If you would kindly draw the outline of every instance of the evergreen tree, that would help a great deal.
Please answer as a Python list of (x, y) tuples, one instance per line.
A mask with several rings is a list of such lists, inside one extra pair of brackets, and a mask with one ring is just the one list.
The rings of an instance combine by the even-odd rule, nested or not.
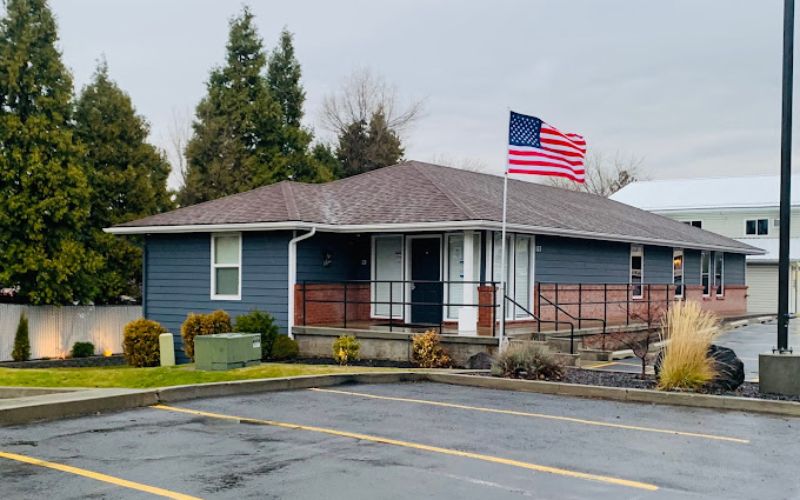
[(268, 169), (279, 171), (285, 170), (285, 160), (281, 154), (283, 116), (280, 104), (273, 98), (263, 73), (267, 63), (262, 42), (254, 25), (252, 13), (246, 7), (241, 15), (231, 20), (225, 65), (212, 71), (207, 86), (207, 94), (197, 106), (192, 138), (186, 147), (187, 167), (184, 186), (178, 197), (180, 205), (187, 205), (243, 191), (255, 187), (257, 182), (271, 178)]
[(115, 302), (122, 294), (136, 297), (140, 294), (142, 252), (139, 242), (128, 238), (121, 238), (103, 232), (103, 228), (170, 209), (172, 204), (166, 184), (170, 168), (162, 153), (146, 141), (150, 129), (145, 120), (136, 113), (129, 96), (110, 79), (107, 65), (104, 61), (99, 64), (91, 83), (82, 90), (76, 106), (76, 135), (84, 147), (84, 162), (91, 191), (87, 236), (91, 247), (104, 257), (103, 265), (96, 274), (99, 289), (98, 302)]
[(22, 312), (15, 335), (12, 353), (12, 359), (15, 361), (29, 361), (31, 353), (30, 345), (28, 320), (25, 314)]
[(83, 245), (82, 236), (89, 209), (90, 191), (84, 171), (80, 164), (81, 149), (73, 136), (72, 81), (56, 47), (57, 29), (54, 18), (45, 0), (7, 0), (5, 17), (0, 20), (0, 249), (0, 284), (18, 288), (20, 298), (34, 304), (59, 304), (90, 301), (96, 293), (94, 273), (99, 264), (99, 257)]
[(398, 163), (402, 158), (404, 152), (400, 138), (388, 125), (383, 112), (379, 110), (373, 114), (368, 124), (365, 120), (355, 121), (345, 128), (339, 136), (339, 141), (336, 156), (340, 164), (340, 169), (337, 173), (339, 177), (347, 177)]

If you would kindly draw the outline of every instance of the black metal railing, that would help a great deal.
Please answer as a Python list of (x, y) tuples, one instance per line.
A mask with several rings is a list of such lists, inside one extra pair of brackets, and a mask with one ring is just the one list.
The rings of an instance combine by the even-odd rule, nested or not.
[[(497, 299), (498, 283), (482, 281), (402, 280), (339, 280), (335, 281), (304, 281), (300, 283), (302, 298), (302, 325), (306, 327), (308, 319), (308, 304), (337, 304), (342, 306), (341, 326), (347, 329), (349, 318), (349, 306), (369, 305), (370, 313), (366, 319), (370, 321), (378, 319), (387, 321), (390, 333), (396, 327), (428, 327), (437, 328), (441, 334), (446, 319), (444, 315), (445, 308), (456, 307), (488, 308), (492, 310), (491, 317), (495, 318), (499, 303)], [(449, 301), (450, 289), (453, 285), (464, 286), (491, 286), (492, 299), (490, 304), (480, 304), (480, 291), (476, 292), (476, 302), (469, 303)], [(405, 309), (398, 316), (394, 312), (396, 306), (407, 307), (437, 308), (439, 320), (435, 323), (427, 322), (406, 323)], [(411, 300), (410, 293), (417, 286), (441, 286), (442, 300)], [(332, 298), (308, 298), (311, 293), (325, 291), (340, 292), (340, 297)], [(388, 300), (378, 300), (375, 290), (382, 285), (388, 286)], [(358, 287), (362, 293), (367, 285), (370, 299), (353, 298), (353, 293)], [(386, 317), (374, 315), (374, 308), (381, 305), (388, 306)], [(496, 336), (496, 321), (491, 321), (491, 335)], [(396, 285), (400, 286), (400, 297), (395, 296)], [(332, 287), (327, 289), (314, 288), (320, 286)]]
[[(666, 283), (656, 283), (636, 285), (603, 283), (595, 284), (571, 284), (538, 282), (535, 287), (537, 304), (536, 311), (540, 316), (547, 316), (546, 312), (548, 308), (552, 308), (552, 315), (558, 323), (562, 314), (577, 322), (578, 329), (582, 329), (585, 322), (595, 322), (600, 324), (604, 333), (609, 323), (624, 323), (629, 326), (633, 320), (651, 327), (676, 301), (684, 300), (683, 286)], [(602, 315), (585, 315), (587, 308), (596, 313), (602, 308)]]
[[(541, 323), (554, 323), (557, 331), (559, 326), (557, 320), (546, 320), (541, 318), (521, 305), (509, 296), (505, 296), (505, 300), (513, 304), (531, 317), (537, 324), (537, 329), (538, 333), (541, 333)], [(569, 324), (570, 330), (570, 354), (574, 354), (574, 343), (575, 331), (574, 324), (569, 321), (562, 321), (560, 322)], [(503, 330), (508, 333), (507, 329), (505, 328), (507, 320), (505, 313), (502, 319), (504, 327)]]

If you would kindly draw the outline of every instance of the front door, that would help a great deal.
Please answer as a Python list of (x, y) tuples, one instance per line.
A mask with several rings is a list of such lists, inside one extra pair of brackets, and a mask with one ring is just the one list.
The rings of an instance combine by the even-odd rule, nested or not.
[[(415, 324), (439, 324), (442, 319), (442, 312), (443, 290), (440, 274), (440, 239), (437, 237), (411, 238), (411, 303), (411, 322)], [(436, 283), (425, 283), (432, 281)]]

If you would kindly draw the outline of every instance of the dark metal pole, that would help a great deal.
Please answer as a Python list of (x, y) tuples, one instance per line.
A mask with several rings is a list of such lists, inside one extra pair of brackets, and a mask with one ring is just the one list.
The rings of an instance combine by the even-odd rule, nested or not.
[(778, 331), (777, 348), (780, 353), (788, 350), (789, 302), (789, 255), (791, 200), (791, 151), (793, 64), (794, 12), (794, 0), (784, 0), (783, 71), (782, 96), (781, 149), (780, 220), (779, 257), (778, 308)]

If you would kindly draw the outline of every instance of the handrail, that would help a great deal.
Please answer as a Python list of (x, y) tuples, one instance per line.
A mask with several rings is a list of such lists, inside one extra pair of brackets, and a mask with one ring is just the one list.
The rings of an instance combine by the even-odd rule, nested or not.
[(602, 318), (599, 318), (580, 316), (577, 317), (570, 313), (559, 305), (541, 294), (540, 290), (541, 299), (545, 300), (549, 304), (557, 309), (566, 315), (570, 318), (575, 321), (597, 321), (602, 323), (603, 327), (602, 333), (606, 335), (607, 324), (606, 320)]
[[(546, 320), (542, 319), (517, 302), (509, 296), (505, 295), (505, 299), (521, 309), (522, 311), (526, 313), (539, 323), (553, 323), (558, 324), (557, 320)], [(570, 354), (574, 354), (574, 324), (569, 321), (561, 321), (568, 323), (570, 327)], [(506, 320), (505, 316), (502, 320), (505, 325)], [(537, 329), (541, 332), (541, 326)], [(556, 325), (556, 329), (558, 328)]]

